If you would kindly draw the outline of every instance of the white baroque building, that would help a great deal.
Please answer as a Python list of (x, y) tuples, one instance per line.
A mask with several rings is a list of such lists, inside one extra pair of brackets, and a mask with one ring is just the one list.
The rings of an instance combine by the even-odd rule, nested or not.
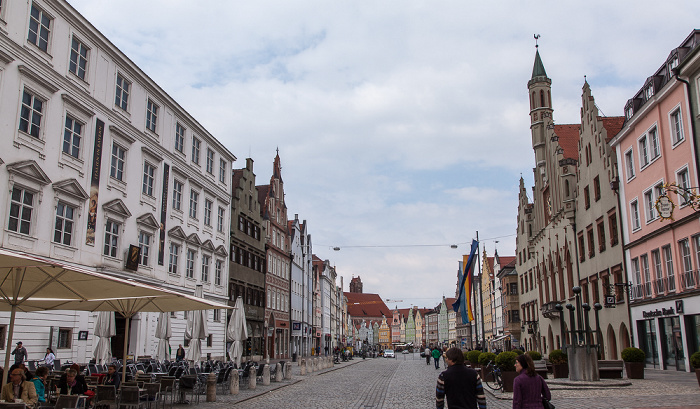
[[(0, 248), (74, 262), (107, 273), (189, 293), (201, 284), (206, 298), (223, 303), (227, 300), (231, 168), (236, 158), (157, 84), (64, 0), (0, 1), (0, 136), (3, 148), (0, 152), (0, 216), (4, 224), (0, 236)], [(53, 345), (58, 359), (86, 362), (92, 357), (94, 313), (66, 311), (18, 314), (14, 339), (23, 341), (31, 359), (42, 359), (47, 346)], [(128, 355), (154, 355), (157, 342), (154, 335), (157, 314), (140, 313), (131, 322)], [(209, 339), (202, 341), (204, 357), (224, 355), (225, 312), (209, 311)], [(172, 352), (184, 341), (184, 312), (173, 313)], [(113, 338), (113, 353), (121, 357), (125, 319), (117, 318), (117, 336)], [(130, 246), (140, 249), (138, 264), (132, 271), (125, 268)], [(5, 338), (9, 313), (0, 314), (0, 337)]]

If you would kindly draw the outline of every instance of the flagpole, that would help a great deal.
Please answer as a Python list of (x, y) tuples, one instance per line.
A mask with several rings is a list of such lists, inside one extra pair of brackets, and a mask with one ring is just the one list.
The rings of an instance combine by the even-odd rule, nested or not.
[[(474, 335), (473, 337), (475, 341), (475, 347), (479, 344), (478, 328), (479, 322), (476, 321), (477, 314), (476, 313), (477, 309), (476, 286), (472, 282), (472, 299), (474, 315)], [(473, 282), (473, 272), (470, 270), (470, 274)], [(476, 233), (477, 241), (478, 244), (478, 230)], [(477, 247), (477, 257), (479, 257), (478, 253), (479, 249)], [(479, 317), (479, 321), (483, 318)]]
[[(488, 349), (483, 349), (486, 348), (485, 341), (485, 326), (484, 321), (483, 298), (483, 291), (482, 284), (483, 280), (482, 273), (482, 269), (480, 257), (481, 250), (480, 247), (480, 242), (479, 245), (478, 255), (479, 277), (479, 288), (481, 297), (479, 298), (480, 302), (481, 325), (482, 337), (482, 350), (488, 352)], [(477, 242), (479, 242), (478, 231), (476, 232)]]

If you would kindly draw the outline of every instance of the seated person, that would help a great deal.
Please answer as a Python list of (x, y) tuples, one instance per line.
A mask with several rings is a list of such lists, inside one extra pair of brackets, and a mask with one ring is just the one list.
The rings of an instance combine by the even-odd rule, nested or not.
[(34, 385), (32, 382), (26, 381), (25, 373), (24, 369), (17, 367), (10, 372), (11, 381), (2, 387), (0, 398), (1, 399), (7, 402), (13, 402), (18, 399), (25, 403), (29, 408), (33, 408), (37, 404), (38, 399)]
[(104, 377), (103, 382), (104, 385), (114, 385), (118, 391), (120, 387), (121, 378), (121, 374), (117, 373), (116, 366), (117, 365), (111, 364), (108, 367), (108, 374)]
[(83, 377), (78, 375), (75, 369), (72, 368), (67, 370), (65, 374), (65, 378), (62, 377), (57, 386), (58, 391), (60, 395), (83, 395), (87, 392), (88, 388)]
[(48, 377), (49, 371), (47, 367), (40, 367), (35, 371), (35, 375), (30, 381), (34, 384), (38, 399), (39, 402), (46, 402), (45, 383)]

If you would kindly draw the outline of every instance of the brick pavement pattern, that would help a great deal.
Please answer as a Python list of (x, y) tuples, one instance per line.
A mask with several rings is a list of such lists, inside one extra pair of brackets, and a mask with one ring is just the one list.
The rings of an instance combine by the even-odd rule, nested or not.
[[(219, 395), (215, 403), (199, 403), (205, 409), (220, 409), (234, 407), (238, 409), (290, 408), (349, 409), (376, 408), (396, 409), (417, 408), (433, 408), (436, 379), (441, 370), (435, 370), (433, 365), (428, 366), (418, 354), (400, 355), (394, 359), (379, 358), (362, 360), (357, 358), (314, 373), (301, 376), (299, 366), (293, 366), (293, 379), (280, 382), (273, 382), (268, 386), (259, 386), (254, 390), (242, 389), (239, 395)], [(553, 388), (553, 402), (558, 409), (630, 409), (649, 408), (700, 409), (700, 391), (694, 374), (652, 370), (647, 369), (645, 380), (632, 380), (632, 386), (619, 388), (575, 390)], [(512, 407), (511, 394), (492, 394), (486, 387), (488, 408), (504, 409)], [(175, 405), (180, 409), (186, 409), (188, 405)]]

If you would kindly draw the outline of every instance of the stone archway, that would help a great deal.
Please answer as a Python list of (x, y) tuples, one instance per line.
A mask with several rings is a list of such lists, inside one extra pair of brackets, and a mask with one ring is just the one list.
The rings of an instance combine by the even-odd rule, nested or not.
[(607, 331), (608, 354), (608, 359), (614, 360), (618, 359), (617, 354), (617, 343), (613, 327), (609, 323)]
[(623, 322), (620, 327), (620, 331), (619, 331), (622, 348), (623, 349), (630, 347), (631, 345), (629, 334), (629, 333), (626, 326), (624, 322)]

